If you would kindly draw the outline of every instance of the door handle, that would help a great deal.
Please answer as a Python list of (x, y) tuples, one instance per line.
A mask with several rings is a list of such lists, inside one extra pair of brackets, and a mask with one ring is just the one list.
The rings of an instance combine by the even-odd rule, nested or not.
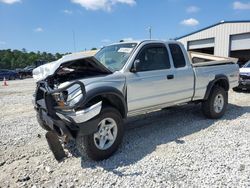
[(174, 79), (174, 75), (167, 75), (167, 79)]

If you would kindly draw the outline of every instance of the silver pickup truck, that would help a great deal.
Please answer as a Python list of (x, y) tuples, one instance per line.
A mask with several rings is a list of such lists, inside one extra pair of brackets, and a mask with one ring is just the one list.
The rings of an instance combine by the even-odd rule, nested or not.
[(228, 102), (228, 90), (238, 85), (239, 75), (239, 68), (236, 63), (238, 59), (224, 58), (192, 52), (188, 54), (182, 44), (175, 41), (164, 42), (160, 41), (147, 40), (143, 41), (124, 42), (107, 46), (101, 49), (94, 55), (84, 55), (84, 53), (78, 53), (65, 56), (57, 61), (41, 66), (33, 71), (33, 76), (37, 81), (37, 87), (34, 97), (34, 105), (37, 112), (37, 118), (40, 125), (47, 131), (46, 136), (49, 146), (58, 161), (65, 156), (64, 150), (61, 143), (74, 140), (79, 153), (87, 156), (94, 160), (102, 160), (108, 158), (116, 151), (122, 140), (124, 132), (124, 125), (123, 120), (130, 116), (149, 112), (168, 107), (192, 102), (201, 103), (203, 113), (206, 117), (216, 119), (222, 117), (226, 110)]

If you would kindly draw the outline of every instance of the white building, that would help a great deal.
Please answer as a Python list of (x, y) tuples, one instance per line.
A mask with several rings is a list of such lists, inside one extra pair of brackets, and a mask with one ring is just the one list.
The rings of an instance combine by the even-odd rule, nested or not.
[(246, 21), (222, 21), (218, 23), (200, 30), (194, 32), (175, 39), (183, 43), (187, 50), (213, 54), (217, 56), (232, 57), (240, 58), (239, 59), (240, 62), (245, 62), (250, 59), (250, 20)]

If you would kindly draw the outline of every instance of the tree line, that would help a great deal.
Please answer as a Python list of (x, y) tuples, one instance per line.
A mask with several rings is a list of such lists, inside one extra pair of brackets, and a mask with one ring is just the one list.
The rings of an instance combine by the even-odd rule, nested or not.
[(0, 50), (0, 69), (10, 69), (23, 68), (27, 66), (32, 65), (35, 61), (40, 60), (48, 62), (54, 61), (62, 57), (63, 54), (58, 53), (54, 54), (45, 52), (39, 52), (41, 51), (35, 52), (27, 52), (26, 49), (19, 50), (15, 50), (7, 49), (5, 50)]

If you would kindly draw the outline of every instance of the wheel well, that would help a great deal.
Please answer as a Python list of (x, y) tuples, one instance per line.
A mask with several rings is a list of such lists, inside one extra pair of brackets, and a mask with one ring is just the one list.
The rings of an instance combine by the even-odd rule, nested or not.
[(229, 84), (227, 80), (223, 79), (220, 79), (214, 83), (214, 86), (219, 86), (225, 89), (225, 91), (228, 91), (229, 89)]
[(206, 94), (205, 92), (204, 100), (207, 100), (211, 92), (215, 86), (219, 86), (225, 89), (225, 91), (228, 91), (229, 89), (229, 83), (228, 79), (224, 77), (222, 77), (215, 79), (216, 80), (210, 82), (207, 87)]
[(122, 118), (126, 118), (127, 114), (127, 111), (125, 106), (122, 100), (117, 96), (113, 94), (102, 94), (104, 95), (100, 95), (96, 96), (89, 101), (86, 105), (86, 106), (90, 106), (100, 101), (101, 101), (104, 103), (101, 105), (105, 106), (103, 105), (108, 105), (113, 107), (117, 109), (120, 113), (122, 117)]

